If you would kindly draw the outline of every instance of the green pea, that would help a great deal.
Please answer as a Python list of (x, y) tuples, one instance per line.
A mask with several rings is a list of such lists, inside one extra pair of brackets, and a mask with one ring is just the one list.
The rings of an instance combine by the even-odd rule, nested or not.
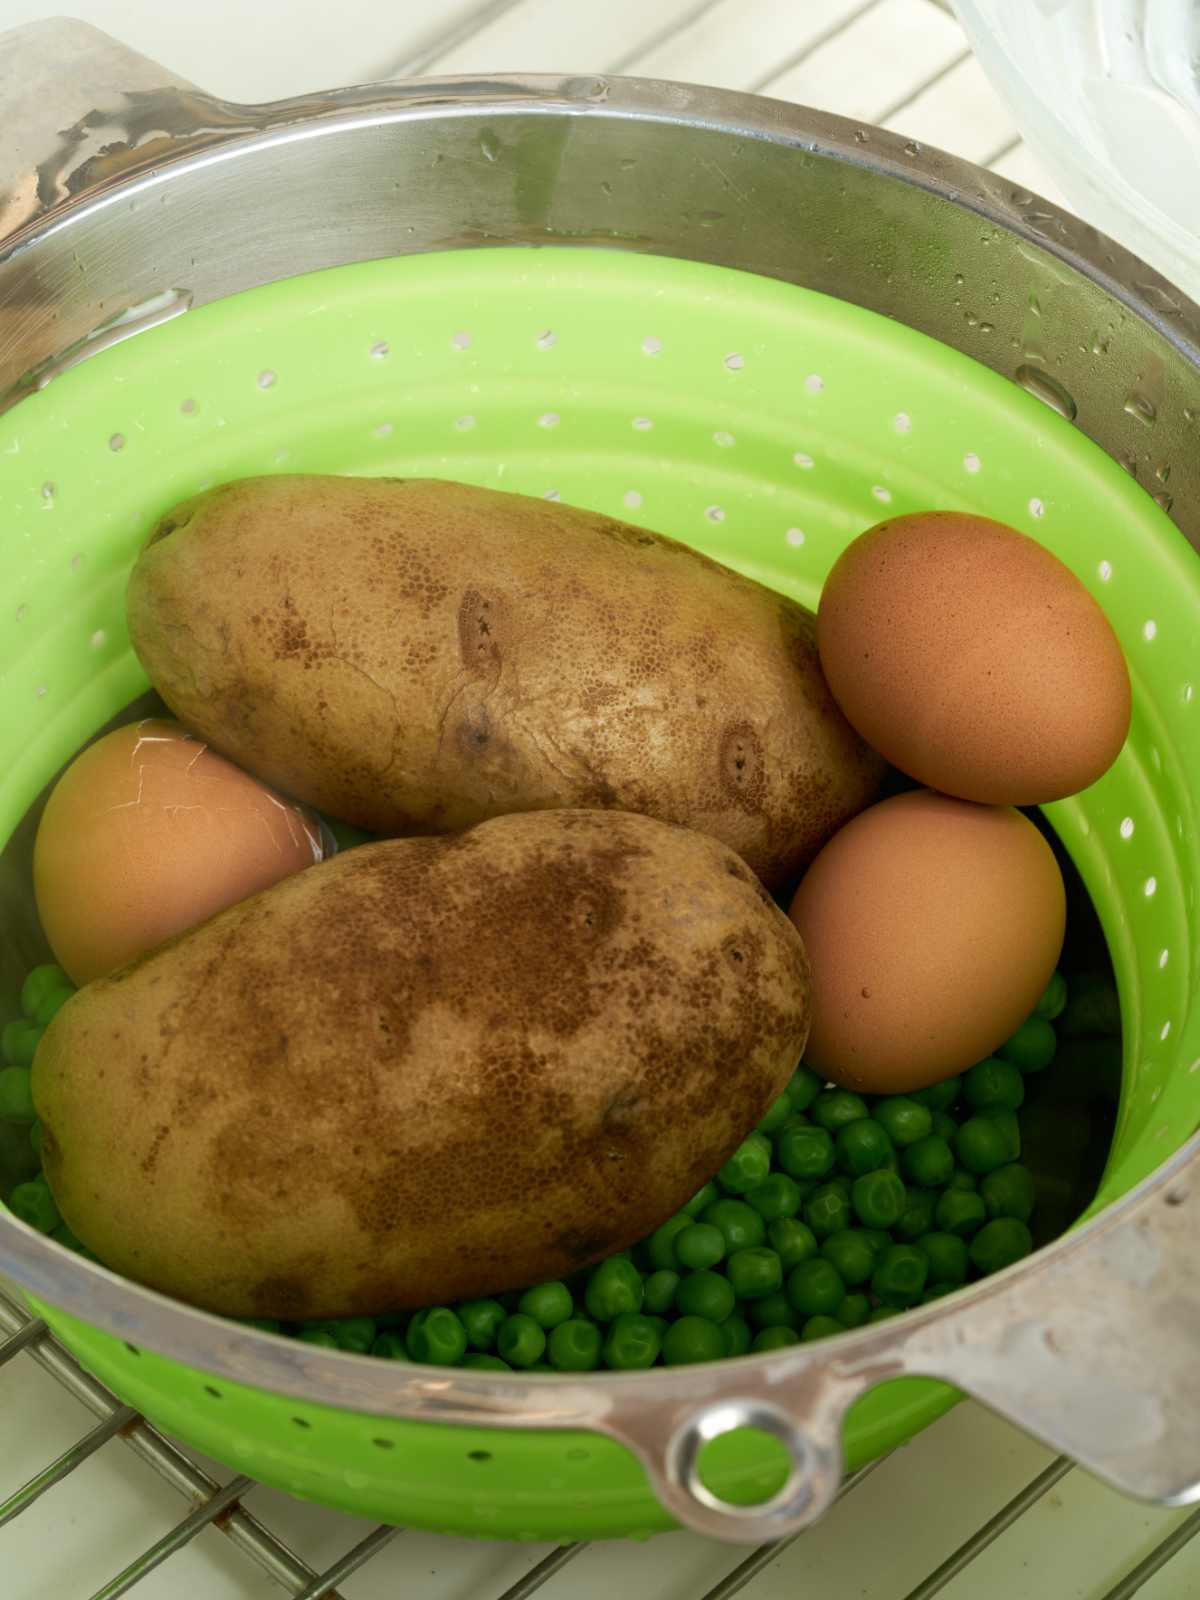
[(735, 1313), (723, 1321), (720, 1326), (725, 1342), (727, 1356), (733, 1357), (747, 1353), (751, 1347), (753, 1336), (749, 1323), (742, 1315)]
[(821, 1245), (821, 1255), (835, 1267), (845, 1284), (855, 1286), (867, 1281), (870, 1277), (875, 1265), (876, 1253), (871, 1244), (856, 1230), (842, 1230), (826, 1238)]
[(945, 1138), (936, 1133), (930, 1133), (907, 1147), (903, 1152), (901, 1159), (902, 1170), (907, 1178), (924, 1188), (941, 1188), (948, 1182), (954, 1171), (955, 1161), (953, 1150)]
[(801, 1263), (788, 1274), (786, 1289), (787, 1298), (793, 1308), (803, 1316), (832, 1313), (844, 1298), (846, 1285), (836, 1267), (822, 1256)]
[(777, 1131), (792, 1112), (792, 1105), (786, 1089), (772, 1104), (757, 1125), (757, 1131), (768, 1135)]
[(932, 1114), (931, 1109), (908, 1096), (899, 1095), (885, 1097), (876, 1103), (872, 1115), (885, 1129), (894, 1145), (901, 1149), (927, 1136), (932, 1130)]
[[(405, 1341), (410, 1359), (415, 1362), (442, 1365), (455, 1365), (460, 1362), (467, 1349), (466, 1330), (457, 1315), (447, 1307), (434, 1307), (416, 1312), (409, 1324)], [(536, 1325), (528, 1317), (520, 1320), (536, 1329)], [(500, 1328), (501, 1339), (505, 1327), (514, 1319), (509, 1318)], [(544, 1335), (537, 1329), (543, 1348)], [(508, 1359), (507, 1353), (501, 1348), (500, 1353)]]
[(478, 1351), (491, 1351), (494, 1347), (498, 1330), (508, 1314), (503, 1306), (496, 1299), (480, 1299), (459, 1304), (457, 1314), (464, 1327), (469, 1347)]
[(13, 1066), (32, 1067), (36, 1047), (45, 1029), (30, 1021), (20, 1019), (6, 1024), (0, 1034), (0, 1057), (6, 1063)]
[(956, 1155), (962, 1166), (975, 1175), (981, 1176), (1002, 1166), (1014, 1158), (1009, 1153), (1010, 1145), (1003, 1128), (997, 1119), (991, 1116), (978, 1115), (961, 1124), (956, 1141)]
[(797, 1327), (799, 1319), (788, 1297), (782, 1291), (745, 1303), (745, 1313), (750, 1323), (758, 1328), (777, 1326)]
[(961, 1080), (957, 1075), (913, 1092), (910, 1097), (933, 1112), (949, 1112), (957, 1101), (961, 1090)]
[[(662, 1340), (657, 1326), (650, 1319), (635, 1313), (623, 1313), (611, 1323), (604, 1341), (603, 1356), (605, 1365), (614, 1370), (644, 1370), (654, 1365), (662, 1348)], [(717, 1329), (717, 1339), (720, 1345), (720, 1354), (724, 1355), (724, 1337)]]
[(857, 1292), (846, 1295), (836, 1311), (837, 1319), (844, 1328), (851, 1329), (863, 1326), (869, 1318), (871, 1307), (869, 1296), (865, 1293)]
[(832, 1336), (845, 1331), (845, 1325), (832, 1315), (817, 1314), (808, 1318), (803, 1324), (800, 1335), (801, 1341), (808, 1342)]
[[(641, 1310), (644, 1292), (641, 1275), (629, 1260), (619, 1256), (614, 1256), (599, 1264), (589, 1275), (585, 1295), (586, 1309), (591, 1317), (598, 1322), (607, 1322), (624, 1312), (637, 1312)], [(507, 1359), (512, 1359), (502, 1348), (499, 1353)]]
[(44, 1178), (39, 1177), (29, 1181), (18, 1184), (8, 1197), (7, 1206), (14, 1216), (42, 1233), (49, 1234), (60, 1224), (62, 1220), (50, 1189)]
[(986, 1275), (1000, 1270), (1022, 1259), (1032, 1251), (1033, 1243), (1029, 1229), (1024, 1223), (1014, 1217), (1000, 1217), (988, 1222), (975, 1234), (970, 1247), (971, 1260), (977, 1271)]
[(866, 1102), (857, 1094), (841, 1089), (832, 1089), (821, 1092), (812, 1103), (809, 1112), (812, 1122), (834, 1135), (849, 1123), (866, 1118), (869, 1114)]
[(978, 1189), (978, 1180), (973, 1174), (957, 1168), (946, 1186), (947, 1190), (957, 1190), (973, 1192)]
[(365, 1354), (372, 1349), (376, 1339), (376, 1325), (374, 1319), (362, 1317), (339, 1319), (324, 1319), (308, 1324), (310, 1330), (325, 1330), (333, 1336), (337, 1349)]
[(899, 1241), (911, 1242), (932, 1229), (937, 1198), (933, 1190), (915, 1188), (908, 1191), (905, 1208), (892, 1230)]
[(655, 1328), (659, 1336), (660, 1342), (670, 1324), (669, 1319), (663, 1316), (647, 1315), (642, 1312), (643, 1318)]
[(663, 1315), (674, 1309), (676, 1292), (680, 1281), (680, 1274), (672, 1270), (661, 1269), (652, 1273), (644, 1281), (643, 1312), (653, 1315)]
[(591, 1371), (599, 1366), (603, 1341), (599, 1327), (589, 1320), (571, 1317), (558, 1324), (551, 1330), (547, 1344), (547, 1355), (551, 1366), (557, 1370), (574, 1372)]
[(36, 1021), (49, 1021), (38, 1016), (48, 998), (63, 990), (74, 992), (70, 980), (64, 970), (56, 964), (48, 963), (33, 967), (25, 978), (20, 995), (20, 1007), (26, 1018)]
[(722, 1358), (725, 1353), (725, 1339), (720, 1327), (707, 1319), (693, 1315), (684, 1315), (670, 1325), (662, 1339), (662, 1355), (665, 1364), (669, 1366), (706, 1362)]
[(961, 1237), (968, 1237), (986, 1222), (986, 1209), (983, 1199), (977, 1192), (948, 1188), (938, 1199), (935, 1209), (935, 1222), (937, 1230)]
[(963, 1098), (974, 1111), (1003, 1110), (1016, 1111), (1024, 1101), (1025, 1088), (1021, 1073), (1011, 1061), (992, 1058), (976, 1064), (967, 1073), (964, 1080)]
[(966, 1281), (969, 1262), (968, 1247), (962, 1237), (946, 1232), (927, 1232), (916, 1240), (916, 1245), (925, 1255), (928, 1261), (930, 1278), (936, 1283), (960, 1284)]
[(461, 1363), (461, 1367), (479, 1370), (510, 1372), (513, 1370), (506, 1361), (492, 1354), (471, 1351), (466, 1354)]
[(701, 1218), (702, 1222), (718, 1229), (723, 1236), (726, 1254), (742, 1248), (751, 1248), (762, 1244), (766, 1236), (766, 1224), (760, 1213), (744, 1200), (722, 1198), (706, 1209)]
[(1059, 1020), (1059, 1027), (1064, 1037), (1108, 1036), (1119, 1037), (1121, 1032), (1121, 1018), (1117, 992), (1109, 975), (1104, 972), (1087, 972), (1073, 976), (1067, 1002)]
[(720, 1169), (717, 1175), (717, 1181), (724, 1190), (737, 1194), (746, 1192), (767, 1177), (771, 1167), (772, 1151), (771, 1141), (764, 1134), (756, 1132), (749, 1135)]
[[(547, 1345), (547, 1337), (545, 1332), (534, 1319), (526, 1314), (516, 1312), (506, 1318), (499, 1328), (497, 1336), (497, 1354), (515, 1368), (528, 1369), (543, 1358)], [(412, 1345), (412, 1334), (410, 1326), (409, 1343), (414, 1359), (418, 1359)]]
[(904, 1209), (907, 1197), (904, 1184), (894, 1172), (885, 1169), (865, 1174), (855, 1180), (852, 1189), (851, 1199), (854, 1212), (862, 1223), (871, 1228), (890, 1228), (898, 1221)]
[(28, 1067), (12, 1066), (0, 1069), (0, 1118), (32, 1123), (35, 1117), (31, 1085), (31, 1072)]
[(849, 1227), (853, 1221), (852, 1205), (842, 1188), (834, 1183), (828, 1183), (813, 1191), (803, 1205), (803, 1219), (818, 1238), (823, 1238)]
[(954, 1292), (961, 1285), (949, 1283), (935, 1283), (928, 1286), (922, 1293), (918, 1303), (922, 1305), (928, 1304)]
[(30, 1020), (44, 1029), (76, 992), (75, 988), (68, 981), (45, 991), (40, 997), (36, 1008), (30, 1015)]
[(928, 1278), (929, 1264), (923, 1252), (911, 1244), (896, 1244), (883, 1253), (878, 1260), (871, 1282), (872, 1293), (884, 1304), (899, 1308), (910, 1306), (917, 1302)]
[(726, 1264), (726, 1273), (734, 1294), (738, 1299), (753, 1300), (778, 1292), (783, 1284), (783, 1269), (780, 1256), (773, 1250), (762, 1246), (733, 1252)]
[(886, 1166), (894, 1149), (885, 1128), (873, 1118), (867, 1117), (841, 1126), (836, 1136), (836, 1160), (843, 1171), (854, 1177)]
[(800, 1343), (800, 1335), (794, 1328), (783, 1325), (775, 1325), (761, 1330), (755, 1335), (752, 1348), (754, 1353), (763, 1353)]
[(952, 1148), (957, 1134), (958, 1124), (954, 1117), (941, 1110), (933, 1110), (932, 1115), (932, 1134), (943, 1139)]
[(868, 1324), (874, 1324), (900, 1315), (899, 1308), (881, 1305), (872, 1310), (868, 1318)]
[(726, 1253), (726, 1242), (722, 1231), (714, 1224), (697, 1221), (679, 1232), (674, 1241), (676, 1266), (688, 1269), (702, 1269), (715, 1265), (723, 1259)]
[(684, 1212), (693, 1219), (699, 1216), (702, 1211), (717, 1200), (719, 1196), (719, 1190), (713, 1181), (709, 1180), (692, 1197), (683, 1208)]
[(799, 1180), (823, 1178), (834, 1168), (836, 1157), (834, 1139), (826, 1129), (814, 1126), (787, 1128), (778, 1136), (775, 1155), (779, 1168), (790, 1177)]
[(704, 1317), (714, 1322), (722, 1321), (733, 1312), (736, 1298), (734, 1288), (727, 1277), (708, 1269), (687, 1273), (681, 1280), (677, 1290), (676, 1303), (679, 1312), (685, 1315)]
[(300, 1328), (294, 1337), (300, 1341), (317, 1347), (335, 1350), (339, 1348), (337, 1338), (327, 1327), (313, 1326), (305, 1326)]
[(1007, 1153), (1006, 1160), (1010, 1162), (1018, 1162), (1021, 1152), (1021, 1139), (1020, 1122), (1016, 1113), (1009, 1110), (993, 1108), (977, 1114), (994, 1123), (1001, 1131), (1005, 1140)]
[(770, 1248), (779, 1256), (782, 1268), (785, 1273), (801, 1262), (816, 1255), (819, 1247), (817, 1238), (808, 1225), (794, 1218), (783, 1218), (771, 1223), (767, 1231)]
[(1066, 981), (1061, 972), (1055, 971), (1036, 1006), (1034, 1014), (1037, 1018), (1052, 1022), (1062, 1013), (1067, 1002), (1068, 994)]
[(805, 1112), (823, 1088), (823, 1081), (817, 1074), (807, 1067), (800, 1064), (789, 1083), (787, 1093), (794, 1112)]
[(571, 1293), (562, 1282), (552, 1281), (530, 1287), (524, 1291), (518, 1303), (518, 1311), (531, 1317), (546, 1331), (552, 1330), (569, 1319), (575, 1310)]
[(1031, 1217), (1035, 1201), (1035, 1185), (1032, 1173), (1022, 1165), (1011, 1163), (985, 1175), (981, 1181), (979, 1191), (990, 1219), (1009, 1217), (1027, 1224)]
[(645, 1242), (646, 1254), (653, 1269), (675, 1270), (677, 1265), (674, 1249), (674, 1241), (677, 1235), (692, 1224), (692, 1218), (684, 1212), (670, 1218), (651, 1234)]
[(890, 1246), (893, 1241), (889, 1231), (882, 1229), (860, 1227), (856, 1230), (858, 1237), (868, 1244), (876, 1255)]
[(1053, 1062), (1057, 1048), (1057, 1033), (1048, 1020), (1035, 1016), (1028, 1020), (998, 1049), (997, 1054), (1024, 1073), (1033, 1073), (1043, 1070)]
[(783, 1133), (796, 1128), (806, 1128), (814, 1126), (809, 1117), (800, 1113), (792, 1112), (774, 1134), (774, 1142), (777, 1150), (779, 1140)]
[(803, 1197), (802, 1186), (784, 1172), (774, 1172), (748, 1192), (745, 1197), (746, 1202), (767, 1222), (796, 1215), (800, 1208)]

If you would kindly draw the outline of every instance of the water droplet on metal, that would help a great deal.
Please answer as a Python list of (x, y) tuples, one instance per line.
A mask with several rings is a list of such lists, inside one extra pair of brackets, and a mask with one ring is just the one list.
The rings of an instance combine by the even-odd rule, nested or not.
[(1038, 367), (1030, 364), (1022, 364), (1015, 370), (1015, 379), (1024, 389), (1069, 421), (1074, 421), (1077, 415), (1077, 406), (1071, 394), (1062, 384)]
[(922, 145), (917, 141), (913, 140), (909, 140), (904, 143), (903, 149), (904, 153), (910, 157), (914, 157), (922, 153)]
[(1103, 355), (1109, 353), (1110, 339), (1106, 336), (1102, 336), (1098, 330), (1092, 333), (1089, 349), (1093, 355)]
[(973, 328), (978, 326), (979, 319), (971, 312), (965, 312), (965, 319), (968, 325)]
[(1154, 502), (1166, 513), (1170, 513), (1173, 505), (1173, 495), (1165, 491), (1160, 491), (1153, 495)]
[(1137, 479), (1137, 461), (1136, 456), (1128, 455), (1120, 458), (1119, 463), (1126, 472), (1133, 478)]
[(481, 134), (479, 140), (479, 147), (484, 159), (490, 162), (496, 162), (502, 150), (501, 142), (496, 134), (490, 130), (484, 130)]
[(1134, 287), (1155, 309), (1170, 313), (1178, 313), (1180, 309), (1178, 302), (1166, 286), (1155, 283), (1137, 283)]
[(1171, 471), (1171, 466), (1169, 462), (1164, 460), (1158, 464), (1155, 470), (1155, 478), (1164, 485), (1169, 482)]
[(607, 196), (611, 196), (613, 192), (611, 183), (606, 180), (602, 180), (600, 184), (600, 188), (603, 194)]
[(620, 171), (625, 172), (634, 170), (637, 164), (635, 159), (631, 158), (624, 158), (618, 164)]
[(1035, 294), (1031, 293), (1028, 298), (1028, 308), (1033, 316), (1040, 318), (1042, 314), (1042, 310), (1040, 302)]
[(954, 281), (956, 285), (961, 286), (963, 285), (965, 280), (963, 274), (957, 271), (954, 275)]
[(994, 324), (989, 321), (981, 321), (978, 325), (980, 333), (985, 334), (991, 334), (994, 330)]
[(853, 137), (856, 143), (861, 145), (869, 142), (869, 135), (868, 131), (862, 128), (855, 128)]
[(1011, 196), (1012, 203), (1018, 207), (1025, 208), (1032, 204), (1034, 197), (1030, 191), (1022, 188), (1017, 188), (1012, 191)]
[(1157, 410), (1155, 404), (1145, 395), (1136, 390), (1132, 390), (1127, 397), (1123, 407), (1124, 412), (1147, 426), (1153, 426), (1157, 419)]
[(1185, 407), (1183, 411), (1183, 418), (1188, 424), (1193, 425), (1196, 423), (1200, 415), (1195, 408)]
[(609, 96), (610, 86), (607, 80), (601, 77), (573, 77), (564, 83), (563, 91), (566, 98), (574, 100), (586, 100), (592, 102), (605, 102)]

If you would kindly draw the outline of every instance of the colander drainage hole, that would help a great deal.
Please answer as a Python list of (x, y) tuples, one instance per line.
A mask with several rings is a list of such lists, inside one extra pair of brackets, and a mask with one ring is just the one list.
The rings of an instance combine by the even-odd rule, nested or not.
[(804, 452), (796, 451), (793, 455), (793, 460), (794, 464), (804, 470), (810, 470), (814, 465), (814, 458)]
[(390, 354), (390, 346), (386, 340), (379, 340), (372, 344), (370, 348), (370, 356), (375, 359), (382, 359), (386, 357)]
[(727, 369), (733, 371), (743, 370), (745, 364), (745, 360), (743, 355), (737, 352), (731, 352), (724, 357), (724, 364)]
[(371, 1442), (376, 1447), (382, 1449), (389, 1450), (394, 1448), (394, 1441), (383, 1438), (373, 1438)]
[(118, 432), (111, 435), (108, 442), (110, 450), (114, 452), (118, 452), (124, 448), (126, 443), (126, 437), (122, 434)]
[(204, 1386), (204, 1393), (210, 1397), (219, 1400), (224, 1398), (223, 1393), (213, 1386), (205, 1384)]
[(48, 481), (42, 484), (40, 491), (42, 498), (48, 502), (53, 502), (56, 492), (56, 487), (54, 483)]
[(634, 429), (640, 431), (648, 431), (653, 427), (653, 423), (652, 419), (646, 416), (636, 416), (631, 419), (631, 424)]
[(472, 336), (469, 331), (461, 330), (452, 335), (450, 342), (452, 347), (458, 350), (466, 350), (471, 346), (472, 340)]
[(129, 1342), (125, 1342), (124, 1347), (129, 1354), (135, 1357), (140, 1357), (142, 1353), (138, 1347)]
[(258, 374), (257, 383), (260, 388), (265, 390), (273, 386), (277, 380), (277, 375), (272, 369), (264, 369)]
[(557, 335), (554, 331), (547, 329), (540, 333), (537, 337), (535, 342), (538, 348), (542, 350), (546, 350), (552, 348), (557, 342)]
[(294, 1425), (304, 1430), (311, 1430), (312, 1425), (308, 1420), (294, 1415), (291, 1419)]
[(484, 1463), (491, 1462), (493, 1458), (491, 1452), (483, 1450), (474, 1450), (467, 1453), (467, 1459), (476, 1462)]
[(186, 398), (180, 404), (179, 411), (186, 415), (194, 415), (197, 409), (197, 405), (194, 398)]
[(814, 394), (821, 392), (825, 385), (823, 377), (818, 374), (814, 373), (807, 376), (804, 380), (804, 387), (809, 393)]

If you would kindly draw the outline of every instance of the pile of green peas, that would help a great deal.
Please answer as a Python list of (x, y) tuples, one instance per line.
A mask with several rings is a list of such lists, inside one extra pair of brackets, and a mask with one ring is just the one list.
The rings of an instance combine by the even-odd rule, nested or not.
[[(989, 1058), (955, 1078), (908, 1095), (864, 1096), (827, 1085), (803, 1064), (756, 1128), (684, 1208), (641, 1242), (568, 1279), (412, 1313), (295, 1324), (258, 1320), (253, 1325), (321, 1346), (399, 1360), (486, 1370), (561, 1373), (696, 1363), (810, 1341), (896, 1316), (1021, 1259), (1030, 1252), (1035, 1180), (1020, 1160), (1024, 1076), (1048, 1068), (1057, 1052), (1054, 1022), (1068, 1002), (1065, 979), (1056, 973), (1031, 1017)], [(0, 1117), (31, 1122), (31, 1141), (40, 1147), (28, 1082), (36, 1039), (72, 989), (58, 967), (34, 968), (22, 992), (23, 1016), (0, 1036)], [(87, 1253), (62, 1222), (44, 1176), (17, 1185), (5, 1202), (16, 1215), (72, 1248)]]

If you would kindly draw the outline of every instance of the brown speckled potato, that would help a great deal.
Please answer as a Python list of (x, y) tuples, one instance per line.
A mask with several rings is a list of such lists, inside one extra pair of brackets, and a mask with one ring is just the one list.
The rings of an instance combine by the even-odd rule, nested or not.
[(564, 505), (442, 481), (279, 476), (235, 481), (182, 504), (162, 519), (130, 576), (127, 610), (132, 643), (155, 686), (180, 719), (220, 750), (285, 792), (363, 828), (391, 836), (451, 832), (509, 812), (570, 807), (629, 809), (709, 833), (738, 852), (772, 889), (795, 877), (831, 834), (872, 799), (883, 769), (836, 709), (817, 662), (814, 618), (801, 606), (665, 537)]
[(109, 1266), (155, 1288), (223, 1314), (302, 1318), (363, 1314), (440, 1302), (560, 1276), (634, 1242), (679, 1208), (728, 1156), (787, 1083), (807, 1039), (809, 970), (800, 937), (742, 861), (715, 840), (629, 813), (562, 811), (506, 816), (454, 837), (369, 843), (295, 875), (77, 993), (52, 1021), (37, 1052), (32, 1078), (47, 1175), (68, 1225)]

